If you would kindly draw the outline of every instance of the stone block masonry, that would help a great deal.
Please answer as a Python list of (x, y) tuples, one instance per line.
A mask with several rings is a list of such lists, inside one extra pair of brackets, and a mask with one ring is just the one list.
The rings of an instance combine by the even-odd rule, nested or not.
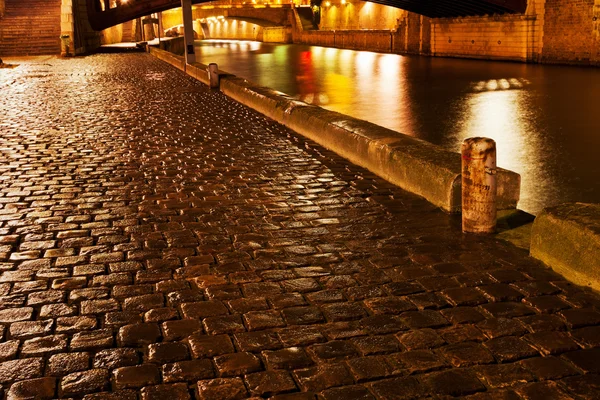
[(600, 62), (598, 55), (600, 51), (600, 38), (598, 29), (600, 16), (600, 1), (594, 0), (582, 0), (570, 2), (567, 8), (564, 1), (556, 0), (546, 0), (545, 11), (544, 39), (542, 60), (546, 62), (569, 62), (585, 64)]

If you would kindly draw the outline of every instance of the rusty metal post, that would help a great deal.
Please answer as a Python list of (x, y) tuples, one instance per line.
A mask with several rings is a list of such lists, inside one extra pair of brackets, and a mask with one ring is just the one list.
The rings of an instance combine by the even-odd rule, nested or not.
[(497, 214), (496, 201), (497, 192), (496, 173), (496, 144), (494, 140), (487, 138), (476, 137), (465, 139), (461, 147), (462, 169), (462, 232), (479, 233), (493, 233), (496, 229)]
[(210, 88), (219, 88), (219, 84), (218, 65), (215, 63), (210, 63), (207, 69), (208, 77), (210, 84)]

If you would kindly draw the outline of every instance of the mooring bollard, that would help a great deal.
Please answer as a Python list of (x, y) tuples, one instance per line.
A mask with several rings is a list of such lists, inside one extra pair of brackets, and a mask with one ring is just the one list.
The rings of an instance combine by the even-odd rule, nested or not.
[(461, 147), (462, 169), (462, 232), (479, 233), (493, 233), (496, 229), (497, 214), (496, 201), (497, 192), (496, 171), (496, 144), (494, 140), (487, 138), (476, 137), (465, 139)]
[(215, 63), (210, 63), (207, 70), (208, 74), (208, 78), (210, 83), (210, 88), (219, 88), (219, 84), (218, 65)]

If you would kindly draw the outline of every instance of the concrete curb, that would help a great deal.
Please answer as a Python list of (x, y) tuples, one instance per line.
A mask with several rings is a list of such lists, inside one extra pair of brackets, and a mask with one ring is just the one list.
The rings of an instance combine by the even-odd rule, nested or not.
[(534, 221), (531, 234), (531, 256), (540, 260), (567, 279), (577, 284), (591, 287), (596, 290), (600, 290), (600, 204), (569, 203), (545, 209)]
[[(431, 203), (448, 212), (461, 212), (461, 163), (460, 154), (448, 151), (429, 143), (368, 122), (298, 101), (280, 92), (264, 87), (258, 86), (244, 79), (228, 74), (221, 74), (220, 90), (228, 96), (254, 109), (346, 158), (350, 161), (367, 169), (399, 187), (423, 197)], [(516, 208), (520, 192), (520, 175), (508, 170), (498, 169), (498, 209)], [(205, 64), (186, 65), (186, 73), (204, 83), (208, 82)], [(157, 49), (151, 49), (150, 53), (180, 69), (181, 63), (185, 64), (182, 58)]]

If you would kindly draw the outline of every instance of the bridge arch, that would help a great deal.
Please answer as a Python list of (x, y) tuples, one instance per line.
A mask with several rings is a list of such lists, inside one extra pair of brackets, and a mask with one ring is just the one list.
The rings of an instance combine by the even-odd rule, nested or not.
[[(527, 0), (371, 0), (375, 3), (402, 9), (418, 14), (433, 18), (472, 16), (525, 12), (527, 5)], [(177, 0), (138, 0), (134, 1), (118, 0), (87, 0), (88, 17), (91, 27), (95, 30), (102, 30), (121, 23), (153, 13), (160, 12), (179, 7), (181, 3)], [(259, 10), (262, 15), (258, 19), (270, 20), (275, 17), (269, 14), (277, 14), (276, 7), (262, 6), (257, 6), (235, 8), (231, 6), (231, 12), (246, 12), (250, 14)], [(192, 4), (199, 4), (208, 3), (208, 0), (192, 0)], [(312, 0), (316, 4), (320, 4), (322, 0)]]

